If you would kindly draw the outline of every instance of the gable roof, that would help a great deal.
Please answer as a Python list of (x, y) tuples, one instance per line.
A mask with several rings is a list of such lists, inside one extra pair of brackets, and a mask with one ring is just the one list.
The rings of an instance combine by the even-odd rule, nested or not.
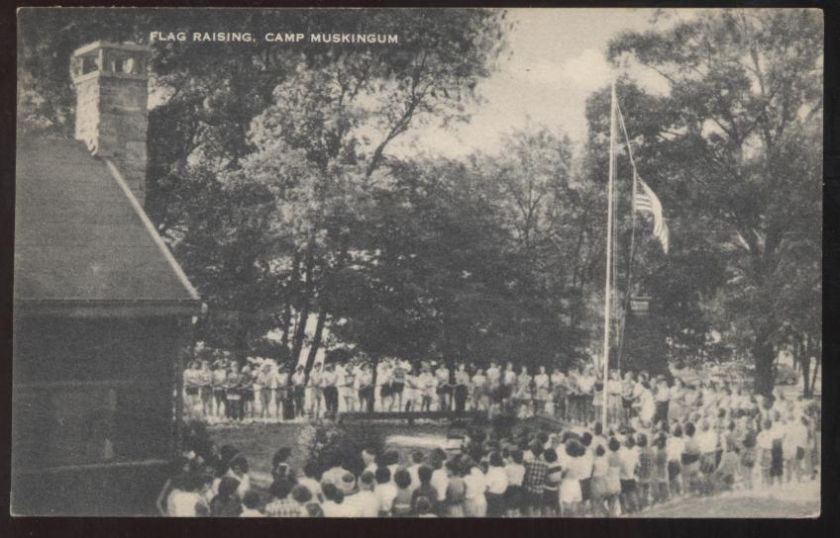
[(127, 315), (149, 315), (194, 312), (198, 302), (197, 294), (112, 163), (92, 157), (81, 142), (60, 137), (22, 138), (17, 145), (15, 258), (14, 287), (16, 309), (65, 313), (68, 308), (75, 314), (97, 315), (115, 311)]

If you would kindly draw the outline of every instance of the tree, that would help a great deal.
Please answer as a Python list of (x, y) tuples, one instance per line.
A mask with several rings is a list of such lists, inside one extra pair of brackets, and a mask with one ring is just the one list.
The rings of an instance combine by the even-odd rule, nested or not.
[[(651, 184), (668, 203), (682, 199), (680, 218), (695, 219), (694, 228), (710, 237), (704, 244), (708, 256), (718, 258), (725, 266), (726, 282), (715, 297), (705, 297), (705, 307), (719, 329), (737, 349), (750, 355), (756, 364), (756, 391), (769, 396), (773, 388), (773, 363), (787, 327), (802, 335), (818, 333), (820, 282), (820, 178), (819, 143), (807, 143), (819, 139), (822, 101), (822, 26), (818, 12), (810, 10), (729, 10), (704, 13), (691, 21), (675, 23), (669, 30), (624, 34), (609, 45), (612, 60), (627, 51), (668, 81), (671, 94), (661, 99), (657, 107), (674, 113), (660, 116), (662, 123), (657, 133), (643, 142), (672, 164), (660, 174), (668, 180)], [(676, 252), (683, 248), (679, 231), (674, 232)], [(798, 320), (808, 320), (808, 330)]]
[(465, 105), (477, 98), (474, 91), (478, 81), (489, 74), (490, 65), (501, 49), (500, 30), (504, 15), (484, 10), (421, 11), (392, 12), (381, 16), (381, 29), (397, 29), (407, 45), (397, 48), (334, 49), (330, 54), (301, 57), (287, 78), (274, 88), (270, 104), (252, 120), (246, 143), (255, 150), (239, 161), (240, 167), (230, 174), (239, 182), (253, 181), (266, 187), (275, 197), (275, 230), (280, 230), (288, 249), (277, 253), (276, 263), (291, 267), (290, 293), (283, 317), (286, 335), (293, 309), (297, 318), (290, 342), (293, 360), (303, 350), (306, 324), (312, 314), (318, 318), (306, 362), (308, 371), (316, 358), (329, 317), (337, 308), (335, 298), (344, 269), (353, 261), (353, 252), (368, 248), (356, 241), (371, 201), (370, 190), (389, 179), (376, 171), (385, 163), (389, 145), (415, 124), (464, 120)]

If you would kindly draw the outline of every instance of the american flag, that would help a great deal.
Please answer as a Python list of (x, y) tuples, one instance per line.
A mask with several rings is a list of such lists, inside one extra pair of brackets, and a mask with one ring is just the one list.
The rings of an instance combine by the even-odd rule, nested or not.
[(649, 214), (653, 216), (654, 224), (653, 234), (660, 242), (665, 253), (668, 254), (669, 240), (669, 231), (663, 215), (663, 210), (662, 205), (659, 199), (653, 191), (641, 178), (634, 174), (634, 178), (637, 183), (637, 187), (635, 191), (634, 205), (636, 210), (640, 212)]

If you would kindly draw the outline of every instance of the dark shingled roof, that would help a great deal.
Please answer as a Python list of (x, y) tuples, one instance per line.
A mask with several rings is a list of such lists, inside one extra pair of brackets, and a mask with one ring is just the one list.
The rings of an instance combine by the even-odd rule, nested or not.
[(39, 304), (55, 307), (70, 304), (80, 307), (103, 305), (118, 306), (124, 310), (140, 307), (156, 312), (157, 307), (195, 307), (198, 298), (180, 268), (162, 244), (158, 235), (143, 219), (104, 161), (91, 156), (82, 143), (64, 138), (44, 137), (19, 140), (17, 150), (15, 260), (15, 300), (18, 305)]

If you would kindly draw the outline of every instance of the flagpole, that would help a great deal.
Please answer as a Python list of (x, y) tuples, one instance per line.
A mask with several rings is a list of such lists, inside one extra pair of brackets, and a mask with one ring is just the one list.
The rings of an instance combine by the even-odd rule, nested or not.
[(613, 220), (613, 197), (615, 173), (616, 99), (616, 85), (614, 79), (611, 86), (610, 133), (608, 175), (608, 186), (607, 190), (608, 198), (607, 224), (606, 267), (604, 313), (603, 355), (602, 402), (602, 424), (605, 432), (608, 431), (608, 397), (607, 386), (609, 370), (611, 303), (612, 262)]
[(628, 259), (627, 274), (627, 288), (625, 297), (622, 305), (621, 320), (618, 339), (617, 360), (617, 368), (620, 373), (621, 361), (623, 354), (624, 340), (626, 324), (627, 312), (630, 303), (632, 292), (632, 272), (635, 249), (636, 217), (637, 206), (636, 202), (637, 194), (637, 178), (638, 176), (632, 151), (632, 146), (627, 131), (623, 114), (620, 106), (617, 102), (617, 119), (622, 131), (627, 149), (631, 167), (632, 179), (631, 206), (631, 230), (630, 247)]

